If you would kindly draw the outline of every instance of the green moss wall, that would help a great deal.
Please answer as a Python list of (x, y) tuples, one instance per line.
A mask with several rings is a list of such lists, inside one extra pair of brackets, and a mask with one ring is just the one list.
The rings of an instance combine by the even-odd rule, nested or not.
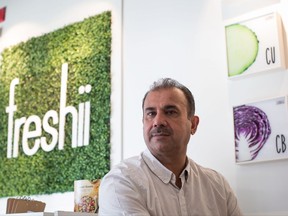
[[(94, 179), (101, 178), (108, 172), (110, 165), (110, 95), (111, 91), (110, 72), (111, 37), (111, 12), (107, 11), (95, 16), (87, 18), (81, 22), (69, 25), (50, 33), (29, 40), (8, 48), (1, 53), (0, 74), (0, 191), (0, 197), (22, 195), (47, 194), (58, 192), (73, 191), (73, 181), (80, 179)], [(42, 120), (48, 110), (54, 110), (59, 114), (60, 104), (61, 68), (63, 63), (68, 63), (67, 99), (66, 106), (73, 106), (79, 111), (79, 103), (90, 102), (90, 145), (75, 148), (71, 148), (72, 136), (72, 115), (66, 114), (65, 141), (63, 150), (58, 149), (58, 143), (53, 150), (46, 152), (40, 147), (36, 153), (30, 156), (26, 155), (23, 151), (22, 141), (23, 133), (23, 125), (20, 129), (19, 153), (17, 157), (7, 158), (8, 114), (5, 109), (9, 106), (9, 90), (11, 81), (15, 78), (19, 78), (19, 83), (15, 88), (15, 99), (14, 103), (17, 107), (13, 117), (14, 125), (16, 119), (36, 115)], [(88, 83), (92, 86), (91, 92), (84, 94), (78, 94), (79, 86), (86, 86)], [(48, 143), (52, 141), (52, 136), (42, 128), (41, 137), (45, 137)], [(59, 120), (56, 124), (50, 118), (49, 123), (59, 132)], [(30, 148), (34, 147), (36, 138), (31, 138), (28, 143)], [(31, 123), (29, 130), (32, 131), (37, 127)]]

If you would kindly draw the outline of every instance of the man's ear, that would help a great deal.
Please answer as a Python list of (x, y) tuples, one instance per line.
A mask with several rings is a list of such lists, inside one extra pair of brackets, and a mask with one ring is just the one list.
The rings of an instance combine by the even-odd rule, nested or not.
[(196, 132), (199, 122), (199, 117), (194, 115), (191, 119), (191, 124), (192, 122), (191, 127), (191, 133), (193, 136)]

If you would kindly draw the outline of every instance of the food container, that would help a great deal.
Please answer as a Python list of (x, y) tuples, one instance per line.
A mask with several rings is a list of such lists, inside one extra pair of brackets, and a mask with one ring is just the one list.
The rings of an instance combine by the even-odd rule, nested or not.
[(97, 180), (78, 180), (74, 181), (74, 212), (82, 212), (93, 213), (97, 213), (99, 208), (98, 203), (98, 194), (100, 183), (100, 179), (95, 179)]

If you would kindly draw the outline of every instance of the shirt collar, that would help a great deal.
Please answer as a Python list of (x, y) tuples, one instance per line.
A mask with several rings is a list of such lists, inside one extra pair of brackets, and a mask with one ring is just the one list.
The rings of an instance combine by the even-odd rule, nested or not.
[[(152, 172), (162, 181), (166, 184), (168, 184), (171, 180), (172, 179), (174, 174), (168, 169), (159, 162), (158, 159), (153, 156), (151, 152), (147, 149), (141, 155), (144, 161)], [(188, 178), (190, 173), (190, 165), (188, 157), (187, 159), (187, 164), (181, 175), (185, 175), (185, 180), (187, 181)]]

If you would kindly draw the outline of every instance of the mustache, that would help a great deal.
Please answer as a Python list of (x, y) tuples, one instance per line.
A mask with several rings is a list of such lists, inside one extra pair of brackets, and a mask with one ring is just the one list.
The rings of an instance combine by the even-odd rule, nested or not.
[(160, 127), (155, 127), (151, 129), (150, 133), (152, 136), (157, 135), (171, 135), (172, 133), (171, 129), (167, 128), (168, 127), (158, 126)]

